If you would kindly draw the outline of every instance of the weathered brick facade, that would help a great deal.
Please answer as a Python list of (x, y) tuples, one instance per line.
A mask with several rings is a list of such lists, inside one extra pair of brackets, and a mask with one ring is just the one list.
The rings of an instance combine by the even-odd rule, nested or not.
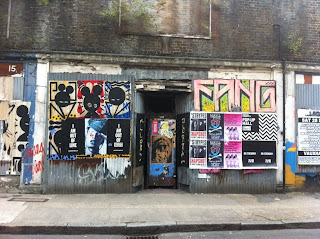
[[(118, 26), (99, 14), (102, 8), (107, 4), (108, 0), (94, 0), (90, 1), (82, 0), (50, 0), (49, 4), (38, 5), (36, 0), (12, 0), (12, 7), (9, 32), (9, 38), (7, 38), (8, 8), (9, 0), (1, 0), (0, 5), (0, 50), (47, 51), (58, 51), (83, 52), (140, 55), (153, 55), (157, 56), (166, 55), (178, 57), (203, 57), (207, 58), (269, 60), (278, 59), (278, 30), (273, 28), (273, 24), (281, 24), (284, 56), (288, 60), (315, 62), (320, 62), (320, 0), (266, 0), (262, 1), (256, 0), (213, 0), (211, 17), (212, 29), (212, 39), (173, 37), (169, 39), (167, 52), (163, 50), (163, 37), (159, 36), (133, 35), (118, 34)], [(294, 32), (303, 39), (301, 48), (302, 56), (296, 57), (290, 53), (286, 44), (288, 36)]]

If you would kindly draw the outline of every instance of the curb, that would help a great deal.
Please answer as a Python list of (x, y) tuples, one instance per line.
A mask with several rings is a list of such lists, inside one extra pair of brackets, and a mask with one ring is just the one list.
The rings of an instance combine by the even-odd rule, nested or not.
[(293, 229), (316, 229), (320, 228), (320, 220), (306, 220), (304, 221), (287, 221), (261, 222), (223, 223), (202, 223), (196, 224), (171, 222), (165, 223), (127, 223), (108, 225), (104, 224), (98, 225), (74, 225), (70, 224), (63, 226), (20, 226), (0, 225), (0, 234), (20, 234), (61, 235), (105, 234), (114, 235), (145, 235), (166, 233), (181, 232), (215, 231), (228, 231), (251, 230), (270, 230)]

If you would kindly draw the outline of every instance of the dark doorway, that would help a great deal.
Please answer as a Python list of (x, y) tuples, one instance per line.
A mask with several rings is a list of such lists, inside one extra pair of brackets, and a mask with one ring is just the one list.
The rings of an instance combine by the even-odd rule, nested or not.
[(147, 165), (145, 173), (145, 187), (148, 188), (161, 187), (176, 188), (176, 167), (175, 142), (176, 136), (175, 134), (176, 130), (175, 99), (174, 95), (166, 94), (149, 93), (145, 95), (145, 109), (147, 120), (147, 151)]

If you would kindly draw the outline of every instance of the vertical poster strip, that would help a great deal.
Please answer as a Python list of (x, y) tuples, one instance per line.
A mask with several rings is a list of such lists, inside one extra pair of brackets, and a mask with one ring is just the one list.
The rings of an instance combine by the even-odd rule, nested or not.
[(241, 141), (242, 139), (242, 114), (225, 114), (224, 117), (224, 139), (226, 142), (231, 141)]
[(219, 113), (208, 113), (207, 116), (207, 139), (210, 140), (219, 140), (223, 141), (224, 139), (224, 115)]
[(153, 120), (152, 127), (152, 134), (154, 135), (158, 135), (158, 130), (159, 132), (158, 126), (159, 128), (158, 122), (159, 124), (158, 120)]
[(145, 123), (144, 114), (137, 114), (136, 123), (136, 167), (143, 166), (145, 165)]
[(192, 169), (203, 169), (207, 168), (207, 154), (206, 156), (207, 151), (206, 146), (207, 148), (207, 141), (205, 140), (190, 140), (190, 155), (189, 168)]
[(177, 161), (177, 165), (180, 166), (188, 167), (189, 165), (189, 134), (190, 118), (190, 114), (188, 113), (184, 113), (186, 114), (181, 114), (177, 115), (177, 125), (176, 144), (177, 142), (176, 149)]
[(190, 115), (191, 126), (190, 133), (190, 139), (202, 139), (206, 140), (207, 138), (207, 113), (203, 112), (191, 112)]
[(298, 164), (303, 165), (320, 165), (320, 110), (314, 110), (298, 109)]
[(243, 141), (242, 143), (243, 161), (243, 167), (246, 168), (275, 168), (277, 167), (276, 162), (276, 141)]
[(224, 151), (223, 147), (224, 145), (223, 141), (214, 140), (208, 140), (207, 143), (207, 167), (210, 168), (224, 168), (224, 156), (223, 158)]
[(107, 129), (108, 135), (107, 142), (107, 150), (108, 154), (116, 154), (114, 155), (129, 154), (130, 152), (130, 119), (108, 119)]
[(224, 142), (224, 158), (225, 168), (230, 169), (241, 169), (242, 167), (242, 142), (240, 141), (230, 141), (228, 142)]

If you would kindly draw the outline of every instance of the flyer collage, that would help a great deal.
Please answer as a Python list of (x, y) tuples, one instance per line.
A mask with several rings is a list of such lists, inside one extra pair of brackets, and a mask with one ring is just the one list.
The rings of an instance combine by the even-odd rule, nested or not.
[(277, 135), (278, 127), (276, 114), (272, 113), (227, 113), (205, 112), (196, 112), (190, 112), (190, 148), (189, 169), (252, 169), (277, 168), (276, 161), (276, 155)]

